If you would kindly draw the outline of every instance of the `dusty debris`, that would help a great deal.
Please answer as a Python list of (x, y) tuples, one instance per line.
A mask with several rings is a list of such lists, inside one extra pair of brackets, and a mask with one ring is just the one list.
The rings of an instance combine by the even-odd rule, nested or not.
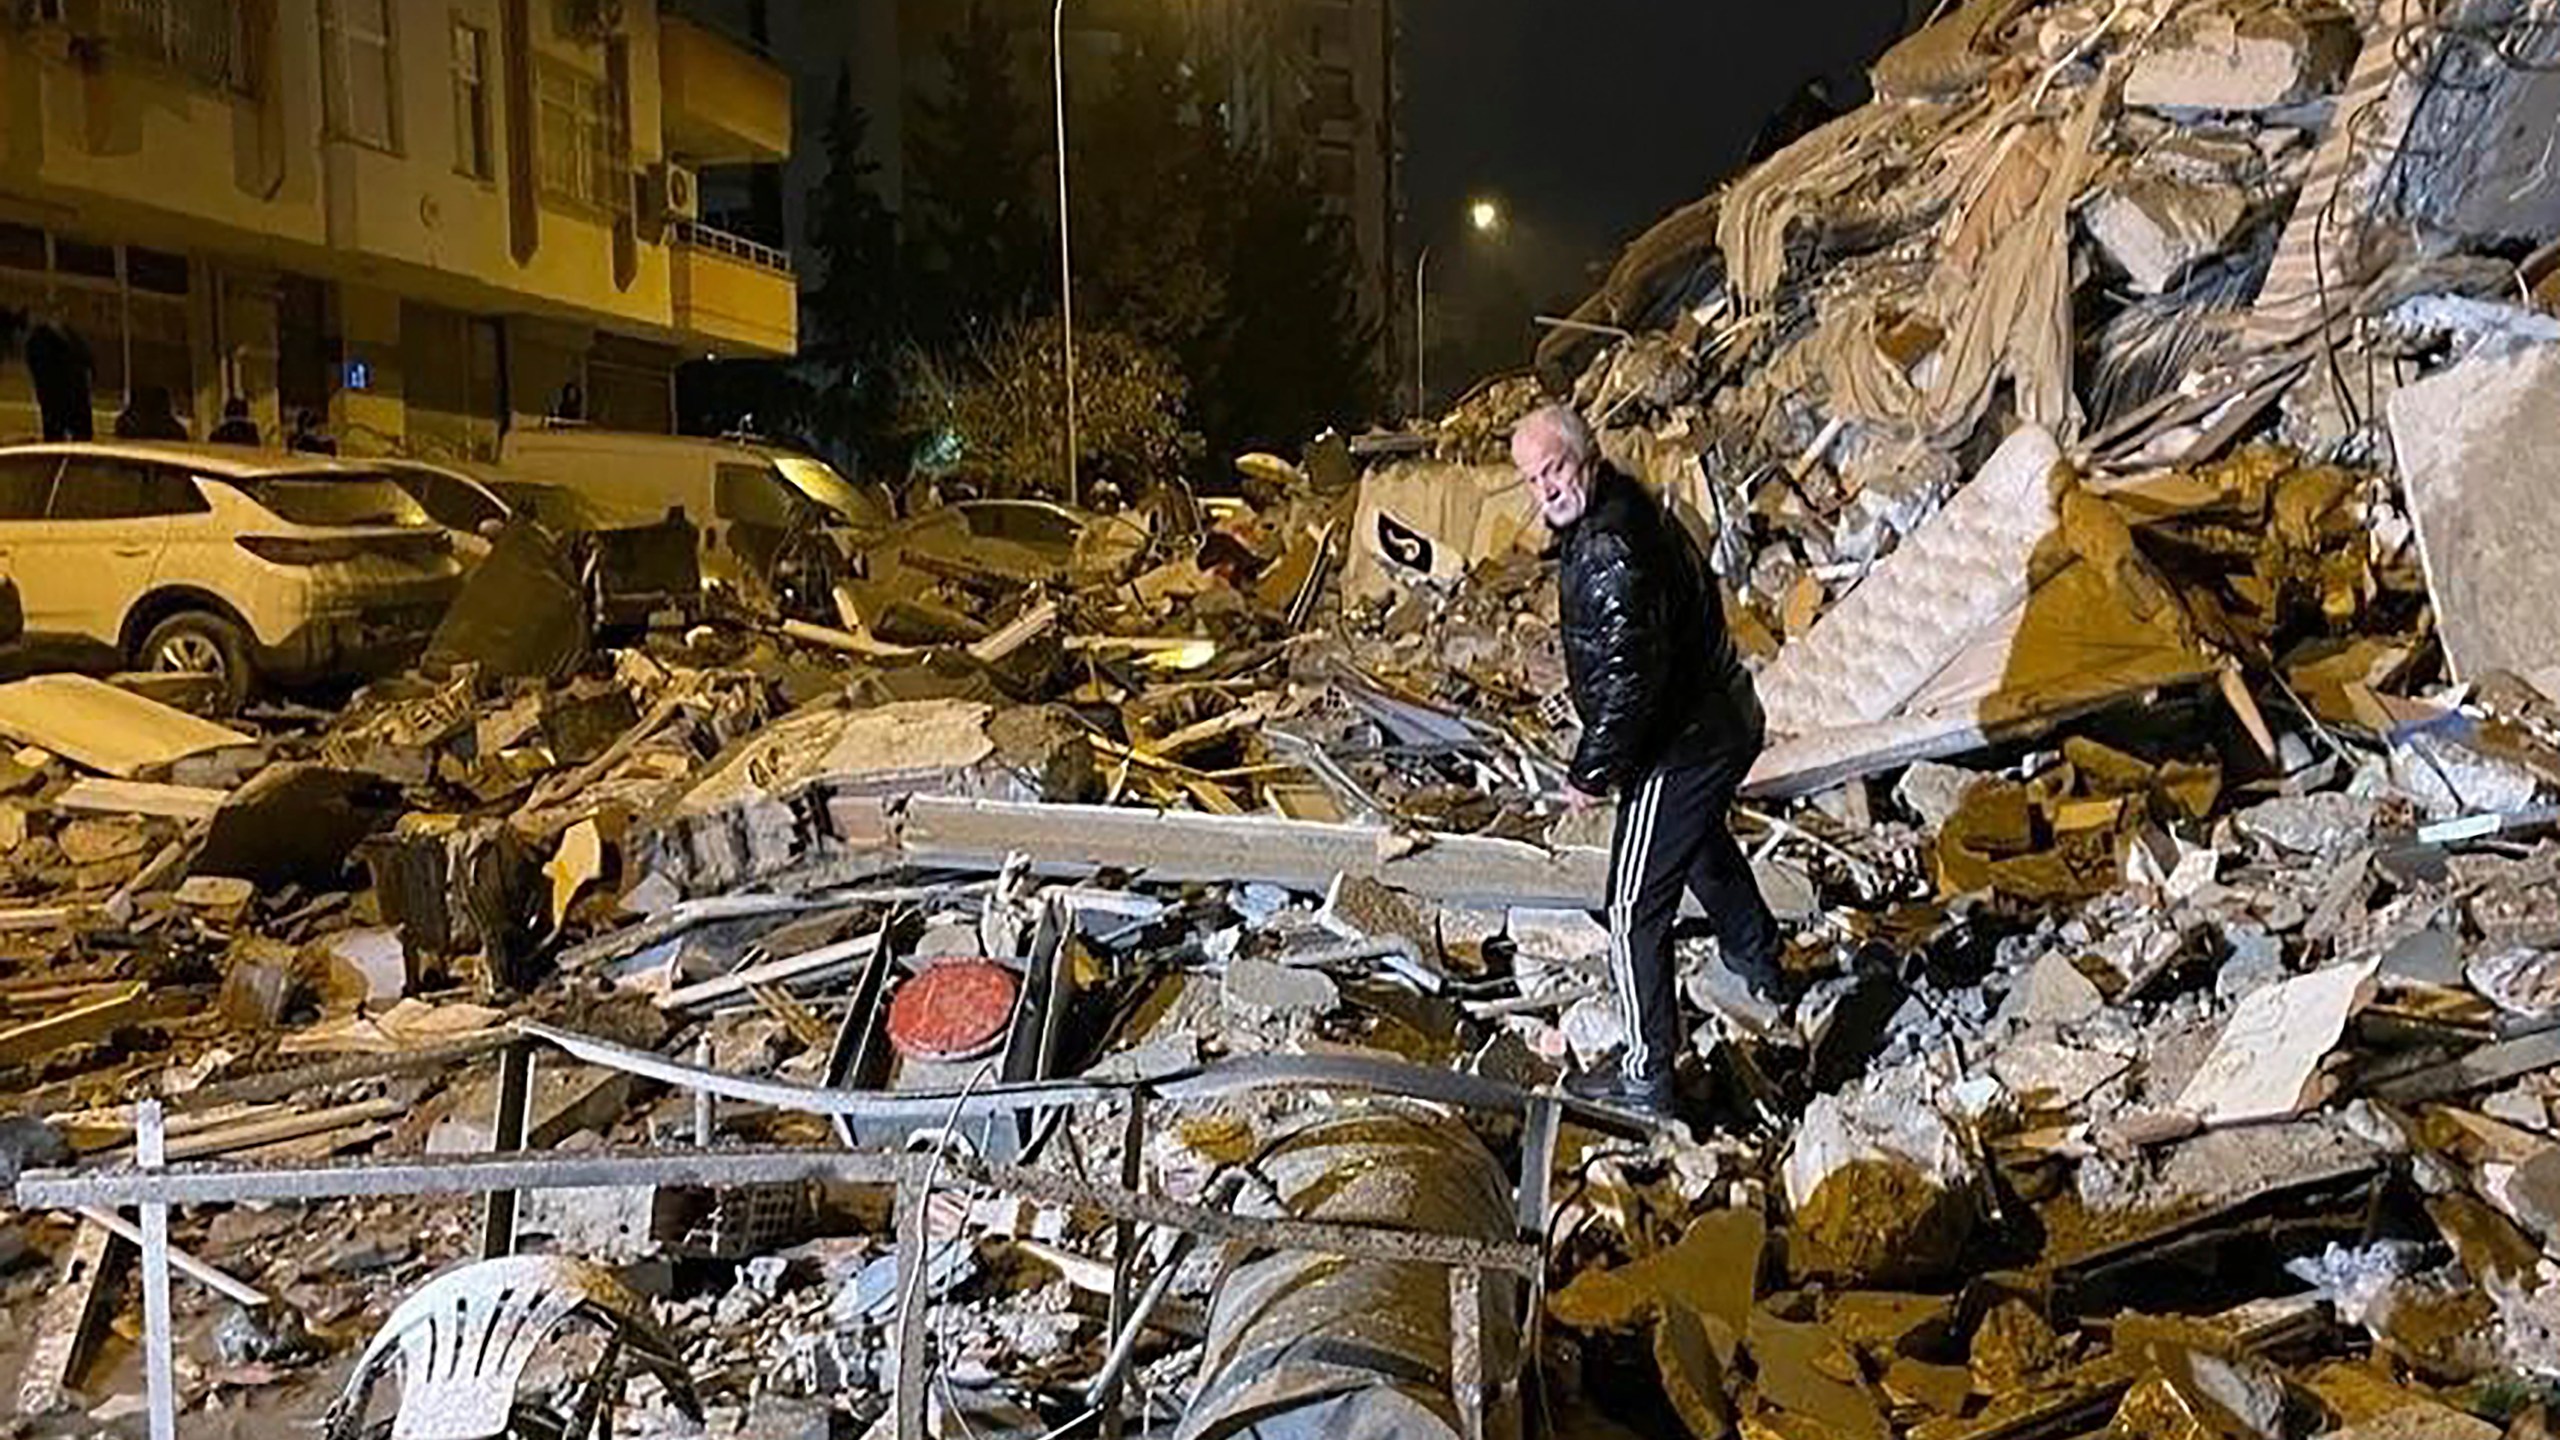
[[(1682, 1124), (1636, 1136), (1555, 1096), (1556, 1072), (1619, 1043), (1605, 920), (1609, 813), (1560, 803), (1575, 729), (1539, 526), (1500, 451), (1539, 380), (1490, 382), (1436, 423), (1249, 461), (1246, 501), (1151, 495), (1089, 560), (917, 523), (780, 613), (641, 562), (697, 558), (693, 532), (505, 535), (417, 670), (331, 711), (276, 705), (218, 727), (119, 688), (49, 677), (0, 688), (0, 726), (32, 746), (0, 769), (0, 1050), (31, 1137), (19, 1186), (196, 1185), (166, 1216), (177, 1243), (311, 1311), (294, 1344), (222, 1343), (206, 1297), (179, 1292), (178, 1398), (190, 1418), (250, 1386), (303, 1419), (419, 1341), (421, 1310), (513, 1274), (507, 1305), (582, 1314), (647, 1358), (616, 1433), (661, 1433), (693, 1398), (717, 1434), (1043, 1432), (1081, 1423), (1204, 1436), (1243, 1418), (1440, 1435), (1506, 1434), (1529, 1393), (1637, 1433), (1999, 1440), (2098, 1432), (2246, 1439), (2503, 1433), (2505, 1395), (2548, 1395), (2560, 1114), (2560, 719), (2540, 456), (2549, 318), (2510, 302), (2552, 282), (2536, 193), (2420, 138), (2538, 105), (2532, 66), (2426, 92), (2430, 67), (2533, 42), (2531, 24), (2278, 5), (1970, 0), (1878, 62), (1878, 94), (1641, 236), (1540, 363), (1710, 555), (1774, 736), (1737, 829), (1788, 918), (1790, 1005), (1744, 997), (1710, 941), (1683, 934)], [(20, 1291), (35, 1404), (74, 1407), (132, 1246), (29, 1209), (24, 1242), (63, 1282)], [(167, 1178), (143, 1169), (143, 1098), (165, 1101)]]

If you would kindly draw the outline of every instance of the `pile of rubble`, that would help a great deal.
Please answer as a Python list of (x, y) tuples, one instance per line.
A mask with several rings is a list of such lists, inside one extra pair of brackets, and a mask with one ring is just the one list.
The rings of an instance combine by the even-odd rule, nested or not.
[(330, 711), (279, 705), (219, 723), (183, 711), (183, 680), (0, 685), (0, 997), (16, 1212), (0, 1244), (24, 1432), (689, 1435), (1517, 1434), (1528, 1428), (1759, 1437), (2550, 1437), (2560, 1379), (2560, 573), (2560, 334), (2542, 244), (2560, 232), (2546, 150), (2560, 47), (2548, 2), (2341, 10), (2300, 0), (1974, 0), (1882, 60), (1878, 96), (1648, 234), (1548, 351), (1618, 462), (1665, 494), (1716, 556), (1774, 728), (1739, 820), (1806, 995), (1775, 1010), (1684, 937), (1685, 1124), (1662, 1130), (1560, 1097), (1553, 1078), (1619, 1043), (1598, 922), (1607, 819), (1558, 804), (1573, 736), (1537, 523), (1498, 452), (1537, 382), (1491, 383), (1436, 428), (1245, 461), (1249, 505), (1155, 511), (1139, 545), (1030, 569), (964, 550), (881, 563), (834, 594), (834, 625), (723, 607), (600, 626), (572, 561), (535, 534), (504, 538), (419, 668)]

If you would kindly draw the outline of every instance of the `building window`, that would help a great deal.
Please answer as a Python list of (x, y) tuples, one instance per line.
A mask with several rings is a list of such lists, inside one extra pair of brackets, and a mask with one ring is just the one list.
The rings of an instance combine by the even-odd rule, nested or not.
[(1314, 179), (1317, 190), (1328, 200), (1343, 201), (1352, 196), (1357, 184), (1356, 160), (1351, 147), (1328, 141), (1320, 143), (1314, 154)]
[(461, 174), (485, 180), (493, 176), (486, 31), (456, 18), (452, 26), (452, 90), (456, 168)]
[(628, 209), (631, 199), (626, 166), (627, 138), (622, 128), (622, 109), (609, 83), (558, 63), (545, 63), (539, 75), (540, 187), (547, 198), (618, 215)]
[(396, 149), (393, 36), (388, 0), (326, 0), (324, 7), (324, 71), (329, 129), (333, 137), (387, 150)]
[(46, 234), (41, 228), (0, 221), (0, 267), (31, 271), (44, 271), (48, 266), (48, 250)]

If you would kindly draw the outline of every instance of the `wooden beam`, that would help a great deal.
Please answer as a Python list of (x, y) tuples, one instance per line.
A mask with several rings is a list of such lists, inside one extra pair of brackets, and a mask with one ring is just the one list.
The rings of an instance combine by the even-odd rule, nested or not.
[(136, 980), (105, 996), (42, 1019), (0, 1031), (0, 1066), (13, 1066), (39, 1059), (69, 1045), (99, 1038), (120, 1026), (146, 1019), (156, 1012), (158, 1002), (145, 983)]
[(229, 792), (210, 788), (83, 777), (53, 797), (51, 803), (55, 809), (111, 814), (140, 815), (190, 820), (209, 819), (229, 797)]

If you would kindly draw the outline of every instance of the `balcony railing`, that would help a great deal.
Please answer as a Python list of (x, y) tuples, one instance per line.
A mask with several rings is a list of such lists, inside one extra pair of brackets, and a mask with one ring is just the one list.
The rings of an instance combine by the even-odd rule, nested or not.
[(97, 0), (98, 27), (110, 57), (129, 56), (166, 68), (207, 87), (248, 95), (253, 89), (250, 50), (241, 7), (230, 0)]
[(794, 273), (791, 258), (787, 252), (696, 222), (682, 222), (675, 228), (674, 237), (678, 245), (720, 254), (786, 277)]
[(27, 28), (50, 28), (69, 32), (76, 54), (116, 61), (132, 61), (170, 71), (197, 85), (246, 96), (255, 94), (254, 54), (242, 7), (233, 0), (0, 0), (0, 22)]

